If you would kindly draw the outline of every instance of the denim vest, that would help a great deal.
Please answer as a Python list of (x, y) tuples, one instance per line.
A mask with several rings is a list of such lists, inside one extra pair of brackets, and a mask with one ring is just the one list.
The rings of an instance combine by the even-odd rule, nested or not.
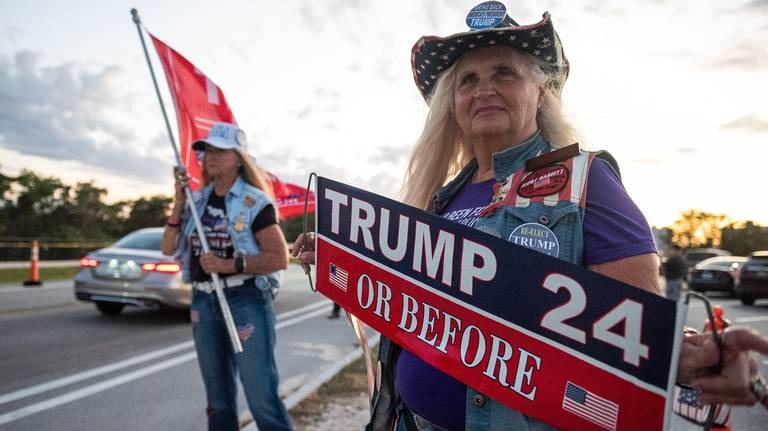
[[(521, 145), (493, 154), (494, 175), (497, 182), (504, 183), (509, 190), (501, 207), (477, 221), (474, 228), (507, 240), (515, 229), (525, 223), (536, 223), (545, 226), (553, 232), (559, 244), (558, 258), (577, 264), (582, 264), (583, 246), (583, 220), (588, 172), (595, 153), (582, 152), (577, 156), (562, 162), (570, 170), (569, 182), (563, 192), (544, 197), (524, 198), (517, 194), (517, 187), (526, 174), (525, 166), (526, 161), (557, 148), (537, 134)], [(465, 409), (466, 413), (465, 431), (525, 430), (553, 430), (550, 426), (509, 408), (479, 392), (467, 386)], [(366, 430), (384, 430), (392, 419), (394, 408), (399, 402), (394, 383), (394, 370), (400, 349), (396, 344), (382, 337), (379, 356), (382, 365), (381, 386), (373, 400), (374, 407), (371, 421)], [(474, 159), (449, 183), (438, 191), (433, 198), (431, 212), (440, 214), (453, 198), (473, 177), (477, 169), (477, 163)], [(608, 155), (609, 162), (614, 160)]]
[[(228, 219), (227, 228), (228, 233), (232, 240), (234, 251), (234, 256), (251, 256), (260, 254), (260, 247), (254, 237), (251, 227), (252, 222), (265, 206), (272, 203), (269, 197), (261, 190), (251, 185), (238, 176), (235, 182), (225, 196), (226, 215)], [(182, 262), (182, 275), (185, 282), (190, 282), (189, 262), (190, 256), (190, 238), (195, 229), (195, 223), (188, 208), (185, 208), (182, 218), (182, 227), (177, 246), (176, 259)], [(255, 276), (255, 286), (262, 290), (276, 289), (280, 286), (282, 279), (282, 271), (269, 274), (260, 274)], [(213, 183), (193, 193), (195, 204), (198, 214), (202, 216), (208, 199), (214, 188)], [(235, 228), (235, 225), (244, 221), (245, 227), (238, 232)]]

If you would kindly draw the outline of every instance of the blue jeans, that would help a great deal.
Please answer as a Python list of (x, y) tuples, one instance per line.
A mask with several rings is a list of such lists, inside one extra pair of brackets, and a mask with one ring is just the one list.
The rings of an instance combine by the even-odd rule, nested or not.
[(224, 289), (244, 351), (235, 356), (215, 292), (210, 294), (194, 290), (191, 309), (194, 339), (200, 368), (206, 391), (209, 431), (226, 431), (239, 429), (237, 410), (237, 388), (235, 377), (239, 374), (249, 408), (260, 431), (291, 430), (292, 426), (287, 410), (278, 395), (278, 374), (274, 356), (275, 340), (275, 317), (272, 306), (272, 292), (259, 290), (250, 279), (243, 286)]

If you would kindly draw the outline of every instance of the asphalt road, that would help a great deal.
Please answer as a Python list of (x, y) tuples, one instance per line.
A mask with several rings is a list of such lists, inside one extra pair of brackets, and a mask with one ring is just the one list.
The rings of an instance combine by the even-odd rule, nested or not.
[[(0, 430), (124, 430), (129, 429), (172, 430), (205, 430), (205, 399), (191, 336), (191, 328), (184, 314), (163, 314), (154, 310), (127, 309), (118, 317), (103, 317), (91, 304), (75, 301), (71, 282), (48, 282), (41, 288), (26, 288), (15, 286), (0, 286), (0, 410)], [(354, 336), (345, 319), (329, 320), (325, 317), (331, 309), (330, 302), (309, 290), (305, 275), (295, 266), (289, 270), (276, 303), (278, 318), (278, 340), (276, 353), (281, 380), (280, 393), (285, 397), (295, 393), (326, 370), (333, 369), (340, 361), (359, 350)], [(241, 411), (246, 408), (241, 394)]]

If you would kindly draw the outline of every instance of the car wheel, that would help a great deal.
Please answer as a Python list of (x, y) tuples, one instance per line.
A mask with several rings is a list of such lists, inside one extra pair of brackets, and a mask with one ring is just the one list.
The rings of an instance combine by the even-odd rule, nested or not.
[(123, 309), (125, 305), (120, 303), (106, 302), (96, 302), (96, 308), (103, 314), (109, 316), (115, 316), (120, 314)]
[(754, 305), (755, 301), (755, 299), (750, 297), (742, 296), (740, 299), (742, 303), (742, 304), (752, 306), (750, 305)]

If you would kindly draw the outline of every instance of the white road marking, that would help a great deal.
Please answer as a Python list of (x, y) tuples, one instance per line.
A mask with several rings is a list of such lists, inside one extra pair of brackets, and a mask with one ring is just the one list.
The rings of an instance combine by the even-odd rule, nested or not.
[(279, 329), (293, 325), (316, 316), (328, 313), (324, 306), (323, 308), (312, 311), (294, 318), (278, 321), (276, 325), (276, 329)]
[(746, 317), (738, 318), (734, 319), (734, 322), (739, 323), (751, 322), (755, 322), (768, 321), (768, 316), (756, 316), (752, 317)]
[(301, 314), (308, 311), (308, 310), (312, 310), (316, 308), (323, 307), (331, 304), (332, 303), (326, 300), (318, 301), (299, 308), (282, 313), (277, 316), (278, 321), (292, 317), (295, 315)]
[(18, 285), (8, 285), (0, 286), (0, 294), (4, 293), (21, 292), (39, 292), (47, 290), (56, 289), (68, 288), (70, 289), (74, 288), (74, 282), (71, 280), (66, 280), (62, 281), (53, 281), (43, 282), (42, 286), (34, 287), (25, 287)]
[[(128, 382), (150, 375), (195, 359), (197, 354), (193, 351), (136, 370), (113, 378), (39, 402), (0, 415), (0, 425), (14, 421), (97, 393)], [(0, 395), (0, 405), (75, 383), (90, 378), (141, 363), (185, 349), (194, 347), (192, 340), (112, 364), (26, 388), (9, 393)], [(277, 315), (276, 329), (282, 329), (299, 323), (327, 312), (325, 308), (330, 302), (323, 300)]]
[(7, 423), (71, 402), (146, 376), (186, 362), (196, 358), (196, 352), (191, 352), (162, 362), (155, 365), (150, 366), (86, 387), (15, 410), (0, 416), (0, 425)]
[(0, 405), (71, 384), (100, 375), (112, 372), (144, 362), (182, 350), (190, 348), (194, 346), (192, 340), (162, 349), (104, 366), (47, 382), (6, 394), (0, 395)]

